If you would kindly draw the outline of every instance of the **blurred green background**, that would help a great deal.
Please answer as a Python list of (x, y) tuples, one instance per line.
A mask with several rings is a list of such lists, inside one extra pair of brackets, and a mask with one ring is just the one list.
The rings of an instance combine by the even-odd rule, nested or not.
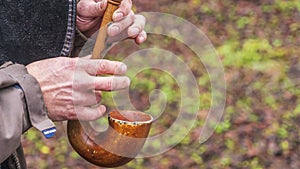
[[(110, 59), (121, 60), (132, 51), (156, 46), (176, 53), (191, 69), (198, 83), (200, 107), (196, 123), (184, 139), (172, 149), (160, 155), (148, 158), (134, 160), (126, 165), (118, 168), (133, 169), (199, 168), (210, 169), (262, 169), (266, 168), (275, 169), (300, 169), (300, 97), (300, 7), (300, 0), (225, 0), (179, 0), (175, 1), (165, 0), (155, 1), (133, 0), (135, 12), (160, 12), (172, 14), (184, 18), (198, 27), (211, 41), (217, 50), (224, 67), (227, 86), (226, 105), (222, 120), (211, 137), (204, 144), (199, 144), (198, 138), (210, 106), (211, 98), (211, 89), (208, 75), (200, 60), (191, 51), (178, 41), (155, 35), (149, 34), (147, 42), (139, 46), (129, 41), (123, 42), (133, 47), (129, 48), (114, 47), (108, 55)], [(59, 131), (53, 139), (45, 140), (40, 133), (33, 129), (24, 134), (23, 142), (28, 168), (39, 169), (53, 168), (57, 169), (70, 168), (74, 169), (89, 168), (98, 168), (82, 159), (70, 146), (62, 123), (56, 123)], [(150, 107), (149, 94), (153, 89), (159, 89), (164, 92), (167, 97), (166, 111), (155, 121), (155, 126), (151, 132), (153, 134), (167, 130), (176, 118), (178, 111), (178, 103), (180, 99), (179, 89), (174, 80), (168, 74), (149, 69), (141, 72), (132, 80), (130, 91), (130, 97), (133, 104), (139, 110), (146, 110)], [(110, 93), (104, 93), (104, 102), (110, 110), (114, 107)]]

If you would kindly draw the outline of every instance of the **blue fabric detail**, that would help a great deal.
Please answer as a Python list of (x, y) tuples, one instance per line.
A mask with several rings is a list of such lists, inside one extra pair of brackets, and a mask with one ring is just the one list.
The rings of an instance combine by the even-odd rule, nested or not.
[(42, 132), (47, 139), (51, 138), (55, 135), (56, 131), (56, 128), (54, 127), (50, 128), (49, 128), (42, 131)]
[[(22, 90), (21, 86), (19, 84), (15, 84), (17, 85), (12, 86), (18, 89), (21, 89)], [(1, 168), (0, 167), (0, 169), (1, 169)]]

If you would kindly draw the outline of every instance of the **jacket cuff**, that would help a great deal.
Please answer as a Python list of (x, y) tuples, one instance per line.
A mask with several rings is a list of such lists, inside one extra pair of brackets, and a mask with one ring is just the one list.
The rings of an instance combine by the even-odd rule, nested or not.
[(35, 78), (29, 74), (28, 73), (25, 66), (24, 65), (16, 64), (12, 64), (8, 66), (7, 66), (3, 72), (9, 76), (5, 76), (11, 78), (6, 80), (8, 80), (8, 82), (16, 81), (18, 85), (22, 90), (25, 96), (26, 106), (27, 104), (28, 117), (30, 121), (31, 125), (43, 133), (46, 138), (50, 138), (54, 136), (56, 129), (54, 124), (48, 117), (42, 94), (39, 84)]

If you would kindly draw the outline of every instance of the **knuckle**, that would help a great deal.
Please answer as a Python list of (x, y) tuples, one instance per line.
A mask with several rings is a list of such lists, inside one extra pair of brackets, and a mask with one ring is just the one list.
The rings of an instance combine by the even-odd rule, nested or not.
[(98, 65), (98, 67), (101, 72), (105, 72), (107, 68), (107, 64), (105, 60), (101, 60)]
[(132, 1), (130, 0), (126, 0), (128, 1), (124, 1), (124, 3), (121, 3), (121, 8), (123, 8), (125, 14), (127, 14), (131, 11), (132, 5)]
[(106, 88), (108, 90), (112, 90), (113, 88), (113, 80), (108, 80), (106, 83), (105, 89)]
[[(76, 91), (82, 88), (83, 87), (85, 82), (83, 82), (87, 80), (86, 79), (84, 76), (79, 73), (75, 73), (77, 74), (74, 74), (74, 77), (71, 83), (72, 90), (75, 90)], [(84, 78), (85, 80), (83, 80)]]
[(135, 21), (136, 17), (133, 12), (134, 11), (131, 11), (128, 16), (129, 16), (129, 20), (133, 23)]
[(63, 64), (64, 68), (70, 69), (74, 69), (76, 66), (76, 62), (77, 64), (76, 59), (69, 58), (61, 57), (61, 63)]
[(131, 7), (127, 5), (126, 4), (123, 8), (124, 11), (123, 11), (125, 15), (129, 15), (131, 10)]

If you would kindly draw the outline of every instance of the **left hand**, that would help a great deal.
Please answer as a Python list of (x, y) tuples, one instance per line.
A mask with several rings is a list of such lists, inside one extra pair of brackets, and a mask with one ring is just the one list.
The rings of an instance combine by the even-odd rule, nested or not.
[[(126, 30), (128, 37), (134, 39), (137, 44), (143, 43), (147, 37), (146, 31), (145, 33), (144, 28), (146, 22), (144, 16), (140, 15), (137, 15), (131, 10), (132, 6), (132, 0), (123, 0), (120, 5), (118, 9), (114, 12), (113, 17), (113, 24), (110, 25), (108, 29), (108, 36), (111, 37), (115, 36)], [(87, 36), (90, 36), (97, 31), (100, 27), (102, 17), (107, 6), (107, 0), (80, 0), (77, 5), (77, 28)]]
[(78, 119), (88, 121), (95, 120), (103, 116), (106, 111), (106, 106), (99, 104), (102, 99), (102, 91), (111, 91), (123, 89), (128, 87), (130, 83), (129, 78), (125, 76), (127, 69), (126, 65), (122, 62), (112, 61), (101, 59), (71, 58), (65, 57), (58, 57), (54, 58), (46, 59), (34, 62), (26, 66), (29, 73), (36, 78), (40, 85), (48, 112), (49, 118), (55, 121), (70, 120)]

